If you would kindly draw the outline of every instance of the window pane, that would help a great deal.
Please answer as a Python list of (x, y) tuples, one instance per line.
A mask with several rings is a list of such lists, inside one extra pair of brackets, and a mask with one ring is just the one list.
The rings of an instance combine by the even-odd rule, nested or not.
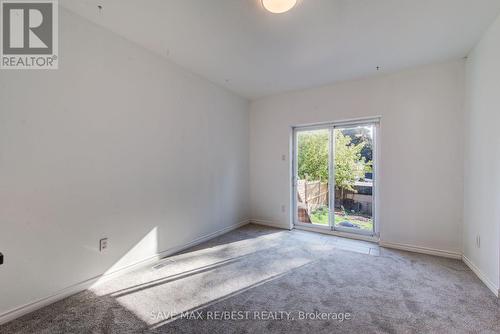
[(335, 146), (335, 227), (344, 230), (349, 230), (353, 232), (373, 232), (373, 143), (373, 134), (374, 128), (373, 125), (361, 126), (334, 129)]
[(303, 131), (297, 132), (297, 212), (298, 222), (303, 223), (329, 226), (329, 194), (328, 190), (329, 170), (329, 129), (320, 129), (322, 130)]

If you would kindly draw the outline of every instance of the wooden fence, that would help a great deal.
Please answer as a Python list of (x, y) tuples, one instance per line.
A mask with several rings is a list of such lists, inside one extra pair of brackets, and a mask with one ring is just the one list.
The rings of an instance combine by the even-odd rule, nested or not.
[(298, 180), (297, 186), (298, 198), (299, 203), (302, 203), (309, 212), (323, 206), (328, 206), (329, 200), (328, 183), (319, 181), (314, 181)]

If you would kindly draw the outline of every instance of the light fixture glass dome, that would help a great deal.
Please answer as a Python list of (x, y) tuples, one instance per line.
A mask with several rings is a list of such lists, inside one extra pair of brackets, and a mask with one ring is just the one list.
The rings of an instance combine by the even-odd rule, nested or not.
[(288, 11), (293, 8), (296, 4), (298, 0), (262, 0), (262, 4), (266, 10), (267, 10), (272, 13), (283, 13)]

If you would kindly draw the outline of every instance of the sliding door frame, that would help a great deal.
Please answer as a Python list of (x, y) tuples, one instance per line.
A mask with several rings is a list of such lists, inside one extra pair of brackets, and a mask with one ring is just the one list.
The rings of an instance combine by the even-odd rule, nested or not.
[(329, 225), (319, 225), (302, 223), (298, 221), (297, 192), (297, 172), (298, 168), (297, 143), (297, 136), (298, 132), (320, 130), (329, 130), (329, 183), (328, 187), (329, 205), (329, 209), (331, 204), (331, 183), (332, 177), (331, 166), (331, 152), (333, 128), (328, 124), (313, 124), (315, 125), (298, 126), (294, 126), (291, 128), (293, 141), (292, 142), (292, 170), (291, 183), (292, 201), (291, 206), (293, 214), (291, 223), (292, 227), (296, 226), (313, 227), (319, 230), (331, 230), (331, 211), (329, 214)]
[[(378, 217), (377, 213), (378, 203), (378, 166), (379, 162), (378, 151), (378, 140), (380, 124), (380, 117), (372, 117), (368, 118), (360, 118), (351, 120), (347, 120), (298, 126), (291, 126), (292, 139), (291, 148), (292, 157), (291, 164), (291, 226), (305, 227), (310, 229), (327, 230), (344, 234), (361, 235), (361, 236), (374, 237), (378, 235)], [(373, 181), (372, 200), (373, 198), (372, 211), (373, 227), (372, 231), (355, 230), (343, 227), (335, 227), (335, 220), (335, 142), (334, 131), (339, 128), (361, 126), (363, 125), (373, 125)], [(313, 130), (329, 130), (329, 183), (328, 188), (329, 196), (329, 225), (318, 225), (298, 222), (297, 189), (297, 172), (298, 168), (297, 135), (299, 132)]]

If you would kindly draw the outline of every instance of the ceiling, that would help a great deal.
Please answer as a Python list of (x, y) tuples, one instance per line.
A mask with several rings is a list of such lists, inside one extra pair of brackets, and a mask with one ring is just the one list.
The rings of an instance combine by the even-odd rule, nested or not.
[(500, 0), (299, 0), (297, 6), (285, 14), (270, 14), (263, 9), (259, 0), (63, 0), (61, 4), (68, 9), (130, 40), (167, 58), (181, 66), (246, 98), (253, 99), (286, 91), (301, 89), (398, 70), (419, 65), (465, 57), (500, 12)]

